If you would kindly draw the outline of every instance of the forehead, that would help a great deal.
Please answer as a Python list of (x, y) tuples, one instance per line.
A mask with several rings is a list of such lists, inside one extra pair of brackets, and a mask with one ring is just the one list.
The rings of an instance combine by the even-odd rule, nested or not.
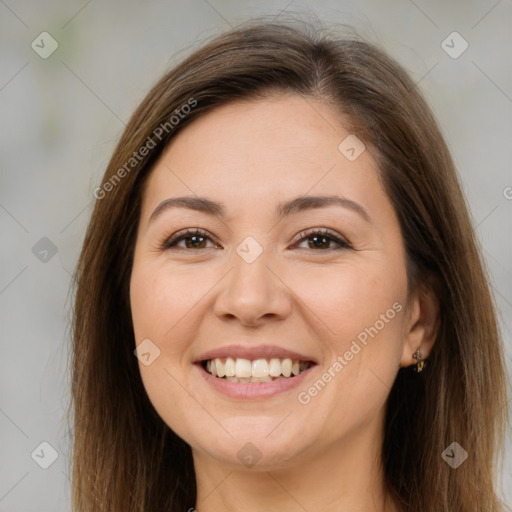
[(144, 194), (144, 203), (154, 204), (171, 195), (198, 195), (221, 199), (224, 203), (247, 209), (268, 205), (270, 207), (286, 198), (309, 194), (319, 195), (336, 193), (360, 201), (377, 203), (387, 200), (378, 180), (376, 164), (369, 151), (364, 151), (352, 162), (340, 150), (340, 144), (352, 135), (345, 127), (341, 115), (328, 105), (318, 100), (297, 95), (282, 95), (262, 100), (238, 101), (220, 106), (197, 118), (173, 139), (151, 171)]
[(234, 163), (238, 167), (242, 161), (245, 171), (255, 166), (262, 177), (266, 176), (265, 170), (269, 167), (283, 171), (289, 169), (292, 163), (304, 162), (304, 167), (317, 163), (316, 167), (337, 156), (340, 135), (347, 133), (339, 117), (330, 107), (312, 98), (306, 98), (296, 95), (283, 95), (264, 99), (231, 102), (216, 108), (198, 118), (177, 135), (167, 150), (175, 160), (181, 160), (184, 154), (192, 165), (196, 162), (203, 164), (206, 159), (219, 173), (223, 168), (217, 168), (217, 162), (224, 166)]

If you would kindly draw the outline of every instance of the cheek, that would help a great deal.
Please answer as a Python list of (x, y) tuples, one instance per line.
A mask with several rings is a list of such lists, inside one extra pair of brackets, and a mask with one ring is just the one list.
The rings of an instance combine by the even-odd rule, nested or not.
[(180, 293), (180, 280), (175, 271), (172, 276), (151, 262), (134, 263), (130, 285), (130, 293), (132, 316), (136, 345), (145, 343), (152, 355), (150, 364), (146, 365), (143, 359), (139, 359), (139, 369), (143, 384), (149, 399), (162, 418), (174, 429), (180, 426), (174, 424), (173, 410), (182, 407), (180, 404), (183, 399), (183, 390), (179, 384), (180, 366), (187, 352), (188, 337), (184, 329), (187, 329), (187, 313), (191, 308), (191, 294)]
[(405, 269), (392, 268), (373, 260), (372, 264), (340, 268), (326, 276), (323, 268), (308, 272), (308, 279), (297, 278), (295, 285), (298, 295), (314, 315), (308, 314), (318, 326), (318, 343), (327, 350), (327, 358), (320, 378), (326, 385), (319, 383), (314, 390), (302, 390), (307, 396), (301, 395), (305, 402), (310, 397), (317, 407), (327, 407), (335, 431), (342, 421), (346, 421), (348, 412), (359, 421), (368, 421), (381, 407), (386, 399), (397, 373), (403, 345), (403, 323), (407, 284)]
[(178, 348), (181, 337), (173, 336), (173, 333), (178, 332), (186, 322), (182, 322), (205, 293), (205, 282), (197, 278), (199, 274), (186, 271), (167, 268), (163, 265), (149, 264), (134, 264), (130, 286), (131, 307), (134, 327), (137, 342), (145, 338), (149, 338), (159, 345), (169, 345), (168, 340), (173, 338), (173, 342), (168, 348)]
[(403, 309), (406, 293), (406, 280), (405, 271), (385, 269), (376, 265), (349, 265), (326, 272), (322, 267), (309, 269), (307, 273), (294, 275), (293, 290), (300, 299), (298, 306), (303, 303), (310, 318), (316, 318), (316, 322), (321, 328), (320, 332), (325, 336), (320, 339), (327, 344), (330, 350), (338, 353), (349, 349), (352, 341), (358, 339), (362, 344), (378, 335), (380, 339), (400, 340), (402, 316), (399, 311)]
[[(201, 417), (202, 411), (198, 405), (185, 390), (187, 384), (183, 379), (182, 366), (190, 362), (185, 358), (197, 324), (192, 315), (194, 306), (206, 292), (200, 288), (204, 285), (193, 286), (190, 281), (192, 276), (185, 272), (171, 271), (164, 266), (153, 262), (139, 262), (135, 260), (130, 283), (130, 295), (132, 315), (136, 345), (148, 339), (156, 346), (157, 357), (148, 365), (139, 360), (140, 375), (149, 400), (162, 418), (178, 435), (185, 436), (191, 426), (188, 422), (191, 417)], [(176, 414), (175, 411), (188, 411), (188, 415)]]

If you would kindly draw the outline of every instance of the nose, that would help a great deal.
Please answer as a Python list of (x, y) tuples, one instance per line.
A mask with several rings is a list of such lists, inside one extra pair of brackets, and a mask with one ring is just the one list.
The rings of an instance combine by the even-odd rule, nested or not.
[(237, 254), (233, 254), (232, 263), (232, 268), (221, 282), (222, 288), (217, 297), (214, 308), (215, 313), (219, 318), (232, 320), (237, 319), (245, 326), (257, 327), (271, 320), (275, 321), (286, 318), (290, 313), (292, 305), (292, 293), (279, 274), (273, 267), (265, 251), (255, 260), (249, 263)]

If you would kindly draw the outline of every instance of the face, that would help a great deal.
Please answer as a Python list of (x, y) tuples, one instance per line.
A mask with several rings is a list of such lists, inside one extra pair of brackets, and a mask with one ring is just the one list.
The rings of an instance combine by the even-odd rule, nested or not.
[[(139, 366), (148, 397), (164, 421), (192, 447), (194, 456), (240, 467), (257, 459), (259, 468), (284, 467), (302, 463), (334, 446), (341, 447), (365, 436), (374, 438), (381, 433), (385, 402), (400, 365), (412, 359), (407, 349), (407, 283), (404, 248), (398, 220), (378, 178), (377, 166), (369, 151), (359, 147), (344, 127), (340, 115), (321, 102), (290, 94), (264, 100), (229, 103), (200, 117), (181, 131), (158, 160), (145, 185), (130, 288), (136, 345), (141, 344)], [(168, 201), (185, 196), (194, 201)]]

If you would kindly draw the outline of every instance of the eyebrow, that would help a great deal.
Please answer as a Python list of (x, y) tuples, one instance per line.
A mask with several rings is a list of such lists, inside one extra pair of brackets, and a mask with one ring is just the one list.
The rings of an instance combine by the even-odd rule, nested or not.
[[(281, 203), (276, 207), (275, 216), (279, 219), (305, 211), (320, 208), (332, 206), (336, 206), (351, 210), (363, 217), (367, 222), (371, 222), (370, 216), (364, 208), (360, 204), (349, 199), (334, 195), (323, 195), (321, 196), (302, 196)], [(157, 206), (151, 215), (148, 222), (149, 223), (162, 213), (170, 209), (179, 208), (183, 208), (204, 213), (213, 216), (217, 216), (221, 218), (226, 218), (226, 209), (223, 204), (204, 197), (192, 196), (177, 197), (165, 199)]]

